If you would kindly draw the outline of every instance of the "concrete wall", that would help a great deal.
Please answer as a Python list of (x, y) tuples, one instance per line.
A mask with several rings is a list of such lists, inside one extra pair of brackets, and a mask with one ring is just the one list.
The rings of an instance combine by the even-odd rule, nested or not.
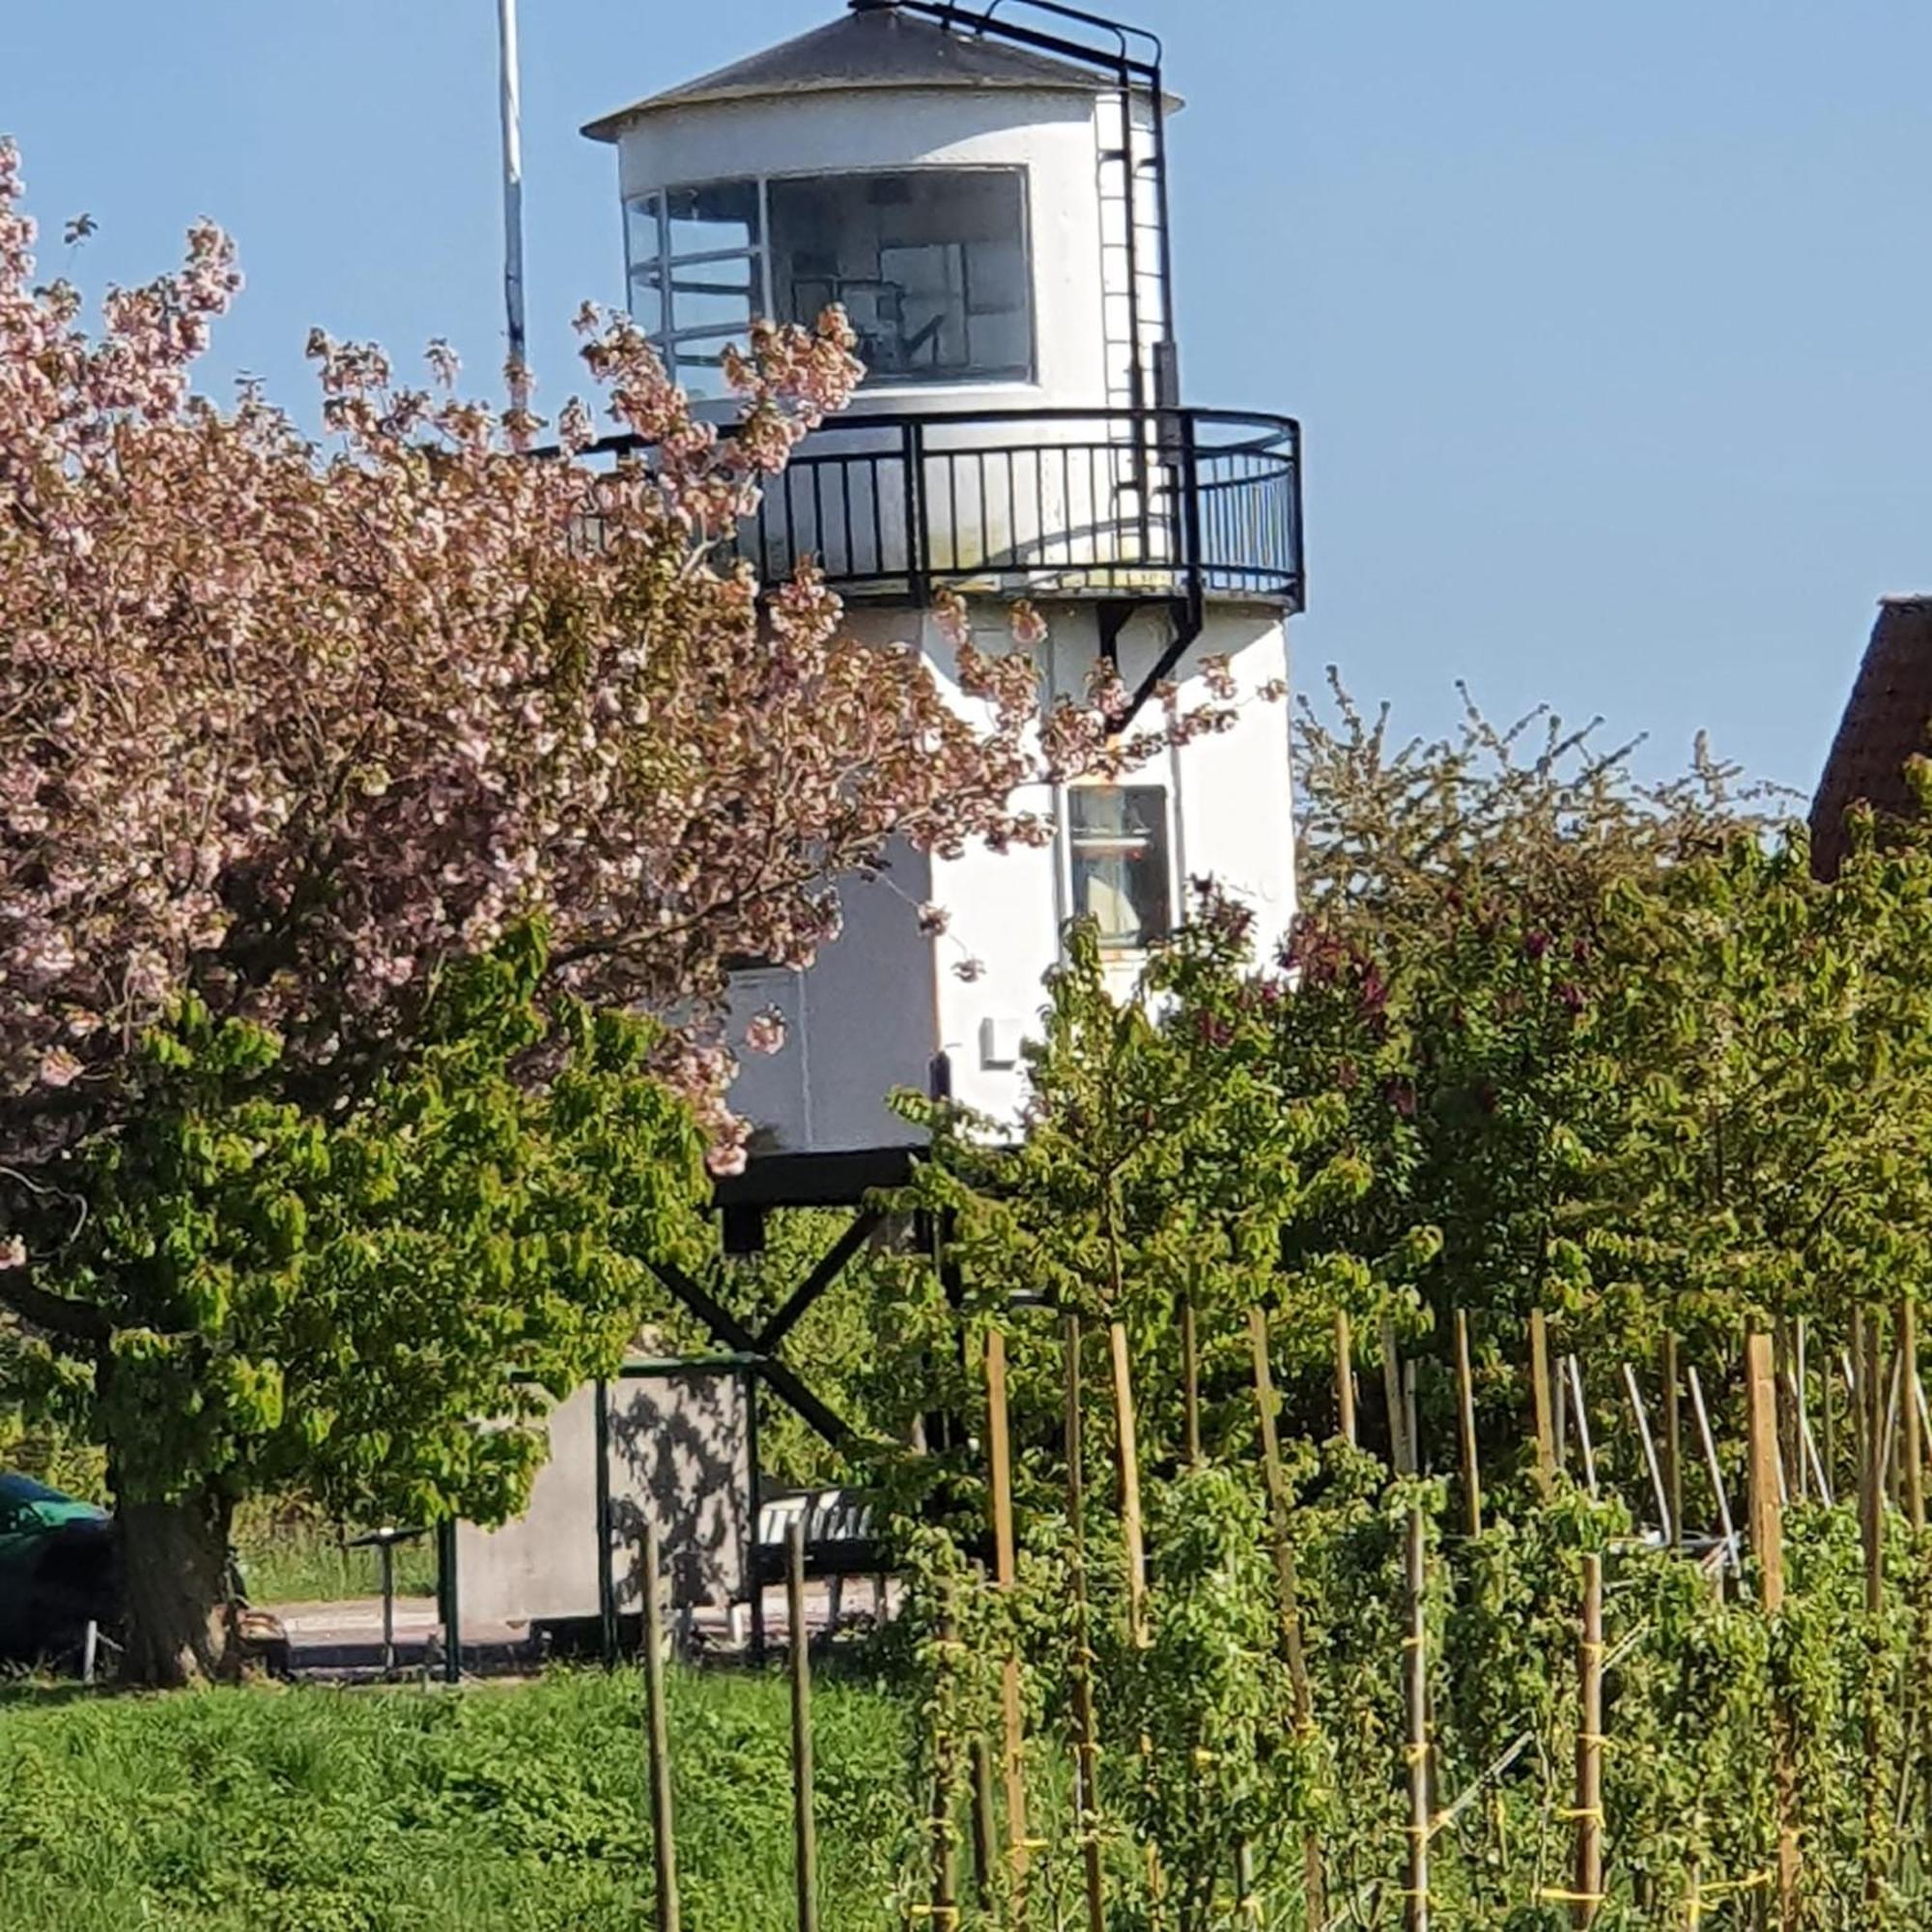
[[(612, 1383), (610, 1454), (613, 1567), (619, 1608), (636, 1609), (641, 1602), (639, 1544), (646, 1515), (655, 1518), (662, 1537), (672, 1608), (726, 1604), (742, 1595), (747, 1575), (749, 1456), (741, 1383), (732, 1377), (694, 1376), (678, 1379)], [(465, 1628), (597, 1616), (595, 1389), (587, 1385), (555, 1407), (549, 1420), (551, 1453), (524, 1516), (493, 1531), (461, 1524), (456, 1535), (460, 1613)]]

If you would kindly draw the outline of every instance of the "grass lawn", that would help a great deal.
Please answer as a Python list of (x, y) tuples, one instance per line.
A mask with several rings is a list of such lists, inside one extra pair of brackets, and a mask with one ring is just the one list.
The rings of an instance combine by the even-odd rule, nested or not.
[[(342, 1532), (319, 1519), (301, 1513), (280, 1518), (256, 1510), (238, 1523), (235, 1540), (250, 1601), (259, 1605), (302, 1602), (327, 1602), (381, 1595), (380, 1554), (375, 1548), (345, 1548)], [(398, 1597), (429, 1597), (436, 1591), (437, 1562), (433, 1536), (395, 1546), (393, 1561)]]
[[(0, 1693), (0, 1927), (44, 1932), (636, 1932), (650, 1922), (651, 1873), (639, 1677), (571, 1672), (531, 1684), (446, 1691), (251, 1688), (152, 1698), (25, 1688)], [(671, 1719), (685, 1922), (696, 1932), (781, 1932), (793, 1916), (786, 1692), (782, 1678), (674, 1673)], [(829, 1682), (817, 1688), (815, 1727), (824, 1932), (883, 1932), (898, 1923), (893, 1888), (920, 1827), (907, 1788), (901, 1708), (880, 1691)]]

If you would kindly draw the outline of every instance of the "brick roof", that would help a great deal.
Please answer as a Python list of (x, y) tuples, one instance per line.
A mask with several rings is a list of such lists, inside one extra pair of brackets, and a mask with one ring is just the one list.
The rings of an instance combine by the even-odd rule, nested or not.
[(1904, 773), (1909, 758), (1932, 749), (1932, 595), (1886, 598), (1821, 779), (1810, 813), (1814, 868), (1822, 878), (1834, 875), (1847, 847), (1844, 823), (1847, 810), (1861, 800), (1883, 814), (1902, 816), (1912, 810), (1913, 800)]

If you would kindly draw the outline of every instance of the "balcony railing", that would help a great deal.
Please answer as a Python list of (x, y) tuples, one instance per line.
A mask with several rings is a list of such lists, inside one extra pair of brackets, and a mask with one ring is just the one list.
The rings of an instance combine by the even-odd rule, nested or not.
[(782, 577), (804, 556), (816, 556), (833, 585), (848, 597), (926, 605), (938, 588), (1007, 596), (1256, 601), (1298, 611), (1304, 602), (1299, 426), (1288, 417), (1186, 409), (1077, 411), (1039, 409), (913, 414), (858, 414), (836, 417), (804, 443), (739, 537), (739, 547), (765, 578)]

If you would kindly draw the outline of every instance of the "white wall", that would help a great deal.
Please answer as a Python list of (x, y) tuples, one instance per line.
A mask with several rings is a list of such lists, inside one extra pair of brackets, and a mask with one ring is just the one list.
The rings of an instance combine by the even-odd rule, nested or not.
[[(1015, 809), (1041, 812), (1061, 829), (1053, 846), (994, 853), (978, 844), (952, 860), (895, 855), (889, 884), (847, 883), (845, 931), (807, 975), (746, 975), (737, 988), (740, 1020), (764, 1004), (779, 1004), (792, 1024), (784, 1053), (749, 1061), (732, 1099), (762, 1129), (761, 1148), (823, 1151), (903, 1145), (916, 1137), (884, 1104), (894, 1087), (925, 1088), (932, 1055), (946, 1053), (955, 1099), (1002, 1121), (1015, 1119), (1025, 1089), (1015, 1044), (1037, 1034), (1046, 974), (1060, 956), (1060, 935), (1070, 910), (1064, 798), (1042, 785), (1015, 799)], [(1255, 910), (1255, 953), (1265, 958), (1287, 928), (1296, 904), (1288, 706), (1256, 695), (1288, 674), (1286, 630), (1279, 614), (1263, 607), (1209, 606), (1206, 630), (1176, 673), (1182, 711), (1208, 700), (1199, 667), (1204, 655), (1228, 655), (1242, 696), (1232, 729), (1160, 752), (1124, 781), (1162, 784), (1170, 793), (1174, 907), (1188, 907), (1190, 879), (1211, 875)], [(1082, 695), (1098, 647), (1094, 607), (1073, 602), (1051, 607), (1041, 672), (1049, 691)], [(933, 621), (911, 612), (861, 612), (854, 619), (867, 633), (916, 638), (950, 701), (968, 719), (981, 714), (957, 689), (954, 653)], [(1154, 666), (1171, 634), (1165, 614), (1148, 611), (1132, 620), (1119, 641), (1122, 675), (1131, 689)], [(975, 603), (975, 627), (982, 645), (1003, 649), (1008, 626), (1003, 605)], [(933, 941), (919, 936), (914, 907), (927, 896), (950, 914), (949, 932)], [(1136, 962), (1122, 959), (1112, 977), (1122, 993), (1132, 982)], [(1151, 705), (1139, 725), (1157, 722)]]
[[(940, 943), (936, 984), (940, 1043), (950, 1062), (953, 1098), (998, 1119), (1011, 1119), (1024, 1087), (1014, 1048), (1018, 1037), (1035, 1035), (1045, 999), (1042, 978), (1058, 957), (1064, 904), (1058, 845), (995, 853), (976, 844), (955, 860), (934, 862), (934, 898), (951, 914), (951, 929)], [(1055, 635), (1046, 654), (1093, 659), (1097, 636), (1091, 609), (1063, 605), (1050, 613)], [(934, 625), (928, 625), (927, 658), (956, 709), (971, 720), (983, 722), (982, 708), (957, 692), (954, 650)], [(976, 636), (982, 648), (1009, 647), (1005, 607), (984, 602), (973, 606)], [(1015, 797), (1012, 809), (1058, 820), (1058, 803), (1052, 788), (1037, 785)], [(979, 977), (963, 979), (960, 968), (969, 966)]]
[[(1256, 695), (1266, 685), (1288, 681), (1289, 662), (1286, 625), (1277, 611), (1210, 605), (1203, 639), (1188, 656), (1196, 667), (1203, 655), (1229, 655), (1242, 697), (1235, 727), (1227, 733), (1201, 738), (1172, 753), (1173, 784), (1179, 804), (1177, 838), (1181, 884), (1205, 874), (1233, 889), (1256, 913), (1255, 942), (1262, 957), (1271, 952), (1293, 918), (1296, 902), (1290, 707), (1286, 700), (1264, 702)], [(1196, 675), (1183, 689), (1184, 704), (1205, 696)]]
[[(635, 1610), (641, 1602), (639, 1538), (646, 1514), (658, 1522), (672, 1607), (724, 1606), (743, 1596), (749, 1572), (749, 1449), (742, 1386), (735, 1376), (696, 1376), (611, 1384), (610, 1452), (613, 1581), (619, 1609)], [(597, 1616), (595, 1387), (586, 1385), (553, 1409), (549, 1418), (550, 1453), (523, 1516), (494, 1530), (459, 1523), (457, 1537), (459, 1618), (465, 1630)]]

